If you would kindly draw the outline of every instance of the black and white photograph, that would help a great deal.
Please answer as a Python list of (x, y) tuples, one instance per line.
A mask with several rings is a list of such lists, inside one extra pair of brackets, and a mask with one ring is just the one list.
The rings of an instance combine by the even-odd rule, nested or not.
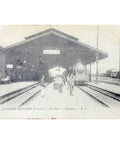
[(40, 119), (84, 119), (99, 118), (106, 119), (104, 118), (116, 119), (120, 118), (120, 25), (110, 25), (1, 25), (0, 28), (0, 118), (12, 119), (21, 118), (27, 119), (31, 118)]

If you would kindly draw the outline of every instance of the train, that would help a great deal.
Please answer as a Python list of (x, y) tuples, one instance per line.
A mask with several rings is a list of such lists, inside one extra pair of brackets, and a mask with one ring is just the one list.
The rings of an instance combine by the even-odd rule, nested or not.
[(89, 76), (85, 73), (85, 66), (80, 63), (76, 63), (73, 67), (74, 81), (74, 85), (76, 86), (80, 86), (87, 85), (89, 80)]
[(67, 76), (73, 74), (74, 85), (76, 86), (80, 86), (87, 85), (89, 80), (89, 76), (87, 74), (86, 76), (85, 70), (85, 66), (80, 63), (76, 63), (76, 64), (71, 67), (70, 67), (67, 69), (60, 67), (56, 67), (49, 70), (48, 69), (49, 77), (52, 77), (50, 78), (55, 79), (58, 75), (61, 76), (64, 82), (67, 81)]

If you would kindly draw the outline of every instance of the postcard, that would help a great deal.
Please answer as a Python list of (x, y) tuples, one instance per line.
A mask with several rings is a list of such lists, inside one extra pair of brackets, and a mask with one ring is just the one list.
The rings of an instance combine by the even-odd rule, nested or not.
[(120, 26), (112, 25), (1, 25), (0, 28), (0, 119), (99, 119), (116, 119), (120, 118)]

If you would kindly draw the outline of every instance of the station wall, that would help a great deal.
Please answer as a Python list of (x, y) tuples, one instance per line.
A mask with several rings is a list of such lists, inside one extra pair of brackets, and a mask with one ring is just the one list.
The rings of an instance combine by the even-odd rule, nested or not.
[[(13, 65), (13, 68), (6, 68), (7, 75), (9, 75), (15, 80), (36, 80), (40, 79), (41, 75), (45, 75), (46, 80), (48, 80), (48, 69), (59, 65), (60, 66), (67, 69), (71, 66), (75, 64), (75, 57), (77, 60), (78, 55), (70, 48), (72, 48), (76, 46), (75, 43), (73, 43), (67, 40), (53, 34), (51, 34), (31, 41), (25, 42), (15, 46), (11, 47), (6, 50), (6, 65)], [(43, 50), (45, 50), (45, 49), (49, 50), (54, 49), (60, 50), (60, 55), (53, 55), (43, 54)]]
[(5, 54), (4, 50), (0, 50), (0, 79), (5, 77)]

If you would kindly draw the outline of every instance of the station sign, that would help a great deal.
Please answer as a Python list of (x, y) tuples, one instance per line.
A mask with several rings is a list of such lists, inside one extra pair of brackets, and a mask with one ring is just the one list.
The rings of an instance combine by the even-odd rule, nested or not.
[(13, 68), (13, 64), (8, 64), (7, 63), (6, 68), (8, 68), (12, 69)]
[(55, 55), (59, 55), (60, 54), (60, 50), (52, 50), (48, 49), (50, 50), (47, 49), (45, 50), (43, 50), (43, 54)]

